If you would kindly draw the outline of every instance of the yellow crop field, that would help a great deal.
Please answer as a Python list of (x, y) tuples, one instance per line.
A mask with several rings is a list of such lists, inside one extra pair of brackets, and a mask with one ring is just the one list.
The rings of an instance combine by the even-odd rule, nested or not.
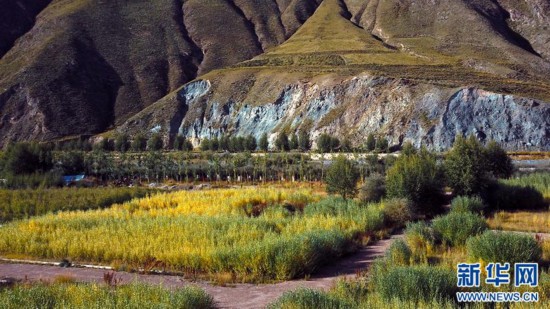
[(109, 209), (83, 212), (70, 212), (13, 222), (0, 228), (0, 256), (22, 256), (44, 259), (65, 259), (102, 264), (109, 264), (123, 268), (135, 269), (152, 267), (187, 273), (211, 274), (228, 273), (238, 281), (258, 281), (281, 280), (298, 277), (310, 273), (327, 260), (335, 258), (350, 250), (353, 240), (359, 234), (380, 229), (383, 225), (382, 205), (371, 205), (367, 207), (333, 198), (323, 199), (307, 190), (252, 188), (170, 193), (161, 194), (116, 205)]

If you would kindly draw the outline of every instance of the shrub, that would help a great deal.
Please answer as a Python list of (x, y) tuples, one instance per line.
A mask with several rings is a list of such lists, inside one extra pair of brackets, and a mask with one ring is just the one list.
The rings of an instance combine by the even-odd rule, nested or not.
[(443, 183), (442, 174), (434, 156), (424, 151), (420, 154), (399, 157), (394, 165), (387, 171), (387, 185), (386, 183), (388, 197), (401, 198), (406, 198), (414, 203), (417, 213), (422, 213), (431, 214), (439, 212), (441, 208), (441, 200), (443, 188)]
[(490, 186), (486, 195), (486, 200), (489, 205), (491, 211), (504, 210), (542, 210), (547, 208), (548, 204), (546, 203), (542, 194), (533, 187), (529, 186), (515, 186), (498, 182), (500, 183), (494, 183)]
[(350, 308), (351, 304), (343, 300), (326, 293), (317, 290), (302, 288), (297, 290), (285, 292), (278, 300), (268, 306), (271, 309), (285, 309), (289, 308), (296, 309), (325, 308), (335, 309), (344, 308)]
[(540, 260), (542, 253), (542, 249), (533, 236), (520, 234), (512, 232), (495, 232), (489, 231), (479, 236), (471, 238), (467, 241), (467, 249), (469, 257), (475, 260), (482, 260), (488, 262), (498, 262), (503, 263), (507, 262), (511, 264), (525, 262), (536, 262)]
[(385, 183), (385, 178), (379, 174), (373, 174), (365, 180), (364, 185), (360, 189), (359, 197), (362, 202), (366, 203), (375, 202), (379, 202), (384, 196), (386, 192)]
[(471, 213), (451, 213), (445, 216), (439, 217), (433, 220), (433, 227), (434, 231), (442, 240), (447, 246), (457, 246), (464, 245), (469, 237), (483, 233), (488, 227), (486, 221), (481, 216)]
[(396, 298), (403, 301), (427, 301), (449, 299), (453, 299), (457, 291), (455, 273), (451, 270), (430, 266), (410, 266), (388, 267), (382, 270), (378, 264), (378, 268), (373, 274), (373, 287), (384, 299), (389, 300)]
[(383, 205), (384, 205), (383, 212), (385, 220), (388, 225), (392, 225), (398, 227), (403, 227), (406, 223), (412, 219), (413, 215), (412, 207), (411, 202), (405, 199), (391, 199), (384, 202)]
[(405, 239), (410, 249), (415, 260), (426, 261), (428, 255), (433, 247), (438, 241), (438, 240), (434, 232), (433, 228), (423, 221), (413, 223), (408, 223), (405, 232)]
[(464, 196), (458, 196), (452, 200), (451, 205), (451, 212), (463, 212), (482, 213), (486, 206), (480, 198), (476, 196), (472, 197)]
[(349, 280), (344, 278), (345, 279), (338, 279), (335, 283), (334, 287), (331, 289), (330, 293), (337, 297), (341, 299), (345, 299), (354, 302), (354, 305), (358, 303), (367, 299), (369, 291), (368, 282), (365, 278), (361, 278), (353, 280)]
[(411, 261), (412, 253), (411, 249), (410, 249), (405, 241), (400, 239), (393, 242), (390, 247), (386, 253), (385, 258), (390, 265), (403, 266), (409, 265)]

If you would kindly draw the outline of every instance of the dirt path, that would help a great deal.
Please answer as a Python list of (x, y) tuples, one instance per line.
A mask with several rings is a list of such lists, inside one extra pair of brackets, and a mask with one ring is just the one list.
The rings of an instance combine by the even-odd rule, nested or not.
[[(388, 239), (379, 241), (369, 246), (363, 248), (354, 254), (342, 259), (331, 265), (327, 266), (308, 280), (295, 280), (272, 284), (263, 284), (259, 285), (249, 284), (238, 284), (230, 286), (216, 286), (204, 282), (194, 283), (176, 276), (150, 275), (142, 275), (123, 272), (116, 272), (116, 277), (122, 279), (122, 284), (136, 281), (151, 284), (161, 284), (167, 287), (180, 287), (192, 284), (198, 285), (213, 297), (220, 308), (263, 308), (287, 291), (302, 287), (326, 290), (331, 288), (335, 280), (343, 277), (350, 278), (355, 277), (357, 272), (366, 268), (377, 258), (383, 255), (393, 241), (403, 236), (396, 235)], [(41, 280), (50, 281), (60, 276), (68, 276), (79, 282), (103, 282), (103, 276), (107, 270), (83, 268), (64, 268), (52, 266), (21, 264), (0, 264), (0, 279), (5, 278), (36, 281)]]

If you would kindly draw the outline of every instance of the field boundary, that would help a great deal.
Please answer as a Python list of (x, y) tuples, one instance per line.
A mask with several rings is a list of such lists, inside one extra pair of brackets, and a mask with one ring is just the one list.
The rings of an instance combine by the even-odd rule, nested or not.
[[(191, 285), (195, 285), (202, 288), (213, 297), (219, 308), (236, 308), (249, 309), (263, 308), (278, 298), (286, 292), (294, 290), (301, 287), (327, 291), (332, 287), (337, 279), (351, 279), (362, 273), (378, 258), (382, 257), (394, 241), (403, 237), (403, 234), (396, 234), (387, 239), (380, 240), (361, 248), (355, 253), (344, 257), (331, 264), (326, 265), (310, 278), (286, 281), (270, 284), (241, 284), (217, 285), (207, 282), (186, 280), (179, 276), (161, 275), (145, 275), (137, 273), (132, 273), (113, 271), (115, 276), (121, 279), (124, 284), (135, 282), (147, 284), (160, 284), (169, 288), (176, 288)], [(53, 281), (57, 278), (64, 277), (72, 278), (77, 282), (92, 282), (103, 283), (105, 271), (112, 270), (93, 268), (78, 268), (74, 267), (64, 268), (57, 266), (52, 262), (38, 262), (38, 264), (16, 263), (9, 263), (0, 258), (0, 279), (11, 279), (17, 281)]]

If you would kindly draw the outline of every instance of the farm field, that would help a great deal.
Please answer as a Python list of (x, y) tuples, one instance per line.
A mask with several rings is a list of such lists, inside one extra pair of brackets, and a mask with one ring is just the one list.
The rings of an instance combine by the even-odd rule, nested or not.
[(67, 212), (42, 216), (10, 223), (0, 228), (0, 254), (5, 257), (21, 257), (54, 260), (64, 259), (101, 264), (108, 264), (126, 270), (155, 269), (195, 275), (226, 276), (231, 281), (244, 281), (257, 282), (291, 279), (309, 274), (321, 265), (354, 249), (358, 240), (366, 239), (384, 227), (383, 204), (374, 204), (364, 207), (355, 202), (331, 198), (326, 200), (306, 189), (288, 189), (244, 188), (189, 192), (165, 193), (128, 202), (103, 210)]
[(23, 219), (46, 214), (67, 211), (99, 209), (109, 207), (113, 204), (126, 202), (134, 198), (144, 197), (154, 191), (141, 188), (50, 188), (48, 189), (24, 189), (14, 190), (0, 189), (0, 223), (19, 219)]

